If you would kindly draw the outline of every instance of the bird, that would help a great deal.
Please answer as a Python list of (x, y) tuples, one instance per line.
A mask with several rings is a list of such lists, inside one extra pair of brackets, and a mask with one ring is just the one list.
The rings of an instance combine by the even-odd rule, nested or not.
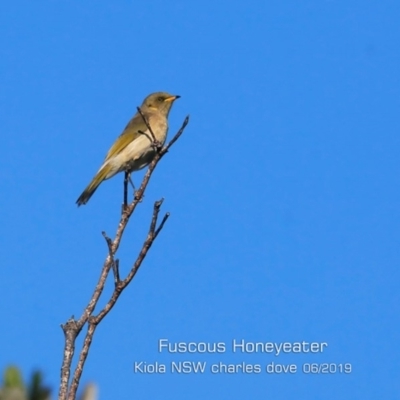
[(145, 167), (152, 161), (156, 153), (156, 148), (155, 144), (163, 145), (166, 139), (168, 128), (168, 116), (174, 101), (181, 97), (178, 95), (172, 95), (166, 92), (156, 92), (147, 96), (144, 100), (140, 108), (143, 115), (146, 119), (152, 131), (150, 131), (143, 119), (142, 115), (138, 111), (129, 122), (121, 134), (110, 148), (103, 163), (92, 180), (76, 201), (77, 206), (85, 205), (99, 186), (104, 181), (123, 171), (129, 174)]

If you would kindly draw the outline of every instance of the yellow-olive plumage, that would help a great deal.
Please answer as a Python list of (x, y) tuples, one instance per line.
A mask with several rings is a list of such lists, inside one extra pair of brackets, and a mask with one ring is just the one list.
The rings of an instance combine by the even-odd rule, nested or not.
[[(77, 200), (78, 206), (86, 204), (100, 184), (105, 180), (110, 178), (116, 174), (123, 171), (130, 172), (140, 170), (149, 164), (152, 160), (155, 154), (155, 149), (153, 145), (153, 138), (142, 117), (139, 113), (136, 113), (127, 125), (123, 132), (117, 139), (108, 152), (102, 165), (93, 179)], [(145, 98), (140, 108), (151, 128), (156, 140), (162, 144), (165, 142), (168, 129), (168, 123), (167, 118), (173, 102), (181, 96), (175, 96), (165, 92), (158, 92), (152, 94)]]

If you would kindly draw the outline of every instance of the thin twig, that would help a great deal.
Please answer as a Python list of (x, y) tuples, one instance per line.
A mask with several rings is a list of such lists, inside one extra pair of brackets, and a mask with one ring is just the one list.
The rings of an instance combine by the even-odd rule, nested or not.
[[(167, 145), (162, 149), (161, 153), (164, 154), (168, 151), (168, 150), (179, 138), (182, 134), (185, 128), (189, 122), (189, 114), (185, 119), (180, 129), (179, 130)], [(165, 152), (164, 150), (165, 148)]]
[(112, 242), (111, 240), (107, 235), (105, 231), (102, 231), (102, 234), (106, 241), (108, 247), (110, 258), (113, 259), (114, 255), (112, 251)]
[(170, 214), (168, 211), (164, 216), (162, 221), (161, 222), (159, 226), (156, 230), (154, 234), (154, 238), (156, 238), (161, 230), (162, 230), (163, 227), (168, 218), (169, 218)]
[[(149, 123), (149, 122), (143, 113), (140, 107), (137, 107), (137, 110), (138, 112), (141, 116), (147, 128), (148, 128), (153, 140), (153, 143), (156, 143), (157, 141), (154, 133)], [(139, 131), (144, 134), (146, 133)]]
[(109, 253), (109, 255), (111, 259), (111, 266), (113, 271), (114, 277), (114, 282), (116, 285), (119, 281), (119, 260), (115, 260), (114, 257), (114, 255), (112, 251), (112, 240), (108, 237), (104, 231), (103, 230), (102, 234), (106, 241), (108, 247)]
[(116, 287), (118, 285), (120, 281), (119, 266), (119, 259), (115, 259), (113, 264), (112, 267), (114, 275), (114, 283)]
[(149, 136), (151, 135), (149, 135), (145, 132), (141, 130), (138, 130), (138, 133), (144, 135), (148, 138), (151, 143), (152, 143), (156, 142)]

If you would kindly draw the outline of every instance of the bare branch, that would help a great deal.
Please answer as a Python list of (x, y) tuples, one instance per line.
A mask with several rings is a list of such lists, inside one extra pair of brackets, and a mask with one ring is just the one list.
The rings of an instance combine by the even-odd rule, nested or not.
[(103, 230), (102, 234), (106, 241), (108, 248), (109, 252), (109, 256), (111, 260), (111, 266), (113, 271), (114, 277), (114, 282), (116, 285), (119, 281), (119, 260), (115, 260), (114, 257), (114, 255), (112, 251), (112, 244), (113, 244), (111, 240), (106, 234)]
[(182, 134), (184, 130), (189, 122), (189, 114), (185, 119), (180, 129), (179, 130), (167, 145), (168, 146), (165, 146), (161, 152), (163, 154), (165, 154), (169, 149), (179, 138)]
[[(170, 213), (165, 214), (157, 229), (157, 220), (163, 199), (155, 202), (149, 230), (146, 238), (136, 260), (127, 276), (124, 280), (120, 280), (119, 273), (119, 262), (114, 257), (119, 247), (124, 232), (131, 216), (142, 199), (152, 174), (158, 163), (168, 150), (180, 137), (189, 121), (187, 116), (180, 129), (168, 144), (156, 153), (148, 168), (139, 188), (135, 193), (133, 201), (125, 206), (118, 225), (113, 241), (103, 231), (102, 233), (107, 243), (108, 253), (105, 260), (97, 283), (89, 302), (78, 320), (71, 318), (66, 324), (62, 326), (65, 336), (64, 354), (61, 371), (61, 380), (59, 394), (59, 400), (75, 400), (77, 390), (96, 327), (114, 306), (120, 295), (132, 280), (136, 274), (154, 241), (162, 229)], [(97, 315), (93, 315), (95, 308), (104, 289), (111, 268), (113, 269), (115, 286), (112, 294), (106, 305)], [(75, 351), (75, 341), (85, 324), (88, 327), (71, 383), (69, 381), (73, 356)], [(153, 138), (156, 143), (154, 132), (138, 106), (138, 111), (142, 117)]]
[[(155, 202), (153, 209), (153, 214), (149, 229), (149, 231), (137, 258), (127, 277), (123, 280), (119, 282), (119, 285), (115, 289), (110, 299), (104, 308), (100, 311), (98, 315), (92, 317), (92, 323), (98, 324), (112, 308), (115, 304), (118, 298), (122, 292), (127, 286), (131, 281), (136, 274), (140, 267), (155, 239), (158, 234), (159, 233), (155, 233), (160, 230), (161, 226), (156, 230), (157, 219), (163, 199), (159, 201)], [(163, 220), (164, 222), (165, 216)]]
[(92, 340), (96, 325), (90, 322), (89, 321), (88, 330), (84, 342), (74, 374), (69, 391), (68, 396), (68, 400), (75, 400), (77, 390), (84, 366)]
[(108, 246), (109, 252), (110, 257), (113, 258), (112, 247), (112, 243), (111, 239), (107, 236), (105, 231), (102, 231), (102, 234), (105, 239)]
[(61, 371), (61, 381), (59, 395), (59, 399), (66, 399), (67, 397), (68, 388), (69, 380), (71, 365), (75, 349), (75, 340), (80, 330), (73, 316), (65, 324), (61, 326), (64, 332), (65, 338), (64, 354), (62, 366)]
[(116, 286), (120, 282), (119, 265), (119, 261), (120, 260), (116, 259), (113, 264), (112, 266), (114, 277), (114, 283)]
[(150, 227), (149, 233), (154, 234), (158, 216), (160, 208), (164, 200), (164, 198), (160, 199), (160, 200), (155, 202), (153, 210), (153, 216)]
[(154, 238), (156, 238), (161, 230), (162, 230), (163, 227), (168, 218), (169, 218), (170, 214), (168, 211), (164, 216), (162, 221), (161, 222), (159, 226), (156, 230), (154, 234)]

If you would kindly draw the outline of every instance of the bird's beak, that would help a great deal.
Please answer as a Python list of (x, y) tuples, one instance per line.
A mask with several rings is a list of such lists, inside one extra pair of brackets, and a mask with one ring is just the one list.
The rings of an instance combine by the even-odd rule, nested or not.
[(182, 96), (177, 95), (169, 97), (164, 100), (166, 102), (172, 102), (177, 99), (181, 97)]

